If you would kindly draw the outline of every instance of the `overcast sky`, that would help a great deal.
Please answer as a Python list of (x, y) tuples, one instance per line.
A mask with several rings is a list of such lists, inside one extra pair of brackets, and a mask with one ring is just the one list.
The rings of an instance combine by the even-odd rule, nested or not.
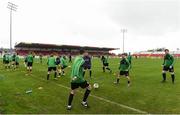
[[(13, 0), (9, 2), (12, 2), (18, 5), (18, 11), (13, 13), (13, 45), (17, 42), (33, 42), (57, 44), (76, 45), (121, 48), (120, 52), (122, 52), (122, 36), (121, 29), (126, 28), (128, 33), (125, 33), (125, 51), (138, 51), (155, 48), (161, 47), (165, 47), (171, 49), (180, 48), (180, 0)], [(10, 0), (0, 0), (0, 47), (9, 47), (9, 11), (7, 8), (7, 3)]]

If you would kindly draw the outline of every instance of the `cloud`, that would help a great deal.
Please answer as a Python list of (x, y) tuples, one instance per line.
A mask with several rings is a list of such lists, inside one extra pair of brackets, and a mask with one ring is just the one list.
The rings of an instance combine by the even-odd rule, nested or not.
[[(162, 47), (166, 46), (171, 47), (178, 47), (178, 42), (180, 35), (176, 33), (180, 33), (180, 25), (179, 21), (180, 17), (180, 8), (178, 0), (25, 0), (14, 0), (13, 2), (19, 5), (17, 12), (13, 13), (13, 43), (22, 41), (27, 42), (34, 42), (76, 45), (80, 45), (106, 47), (113, 47), (122, 48), (122, 33), (119, 31), (123, 28), (127, 28), (129, 30), (125, 35), (125, 51), (133, 51), (142, 50), (154, 47)], [(0, 38), (1, 47), (9, 47), (9, 12), (7, 8), (6, 8), (8, 0), (2, 0), (0, 7), (0, 33), (1, 31)], [(173, 37), (173, 40), (170, 40), (170, 37)]]
[(180, 25), (179, 21), (180, 11), (179, 6), (180, 2), (177, 0), (164, 0), (166, 1), (158, 0), (111, 0), (112, 1), (108, 1), (105, 7), (105, 10), (111, 19), (117, 24), (122, 27), (125, 27), (134, 31), (134, 33), (142, 35), (150, 35), (154, 36), (158, 35), (159, 36), (164, 34), (168, 32), (173, 32), (178, 30)]

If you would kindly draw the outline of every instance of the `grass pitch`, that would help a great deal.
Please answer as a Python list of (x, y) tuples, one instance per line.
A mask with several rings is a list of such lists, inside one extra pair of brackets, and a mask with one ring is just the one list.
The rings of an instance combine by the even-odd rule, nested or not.
[[(174, 86), (171, 82), (171, 78), (169, 72), (167, 75), (167, 83), (159, 83), (162, 79), (161, 72), (161, 68), (162, 60), (158, 59), (140, 59), (133, 59), (132, 69), (130, 73), (132, 83), (131, 87), (127, 87), (127, 82), (125, 78), (120, 78), (120, 84), (117, 85), (113, 84), (115, 77), (114, 73), (118, 72), (119, 59), (110, 59), (110, 67), (114, 72), (111, 74), (107, 72), (105, 73), (102, 72), (102, 65), (99, 59), (93, 59), (92, 75), (93, 77), (91, 80), (88, 76), (88, 72), (86, 72), (86, 78), (93, 86), (93, 83), (99, 83), (99, 90), (92, 89), (91, 95), (88, 99), (88, 101), (90, 108), (86, 109), (82, 107), (80, 103), (82, 99), (84, 90), (80, 89), (75, 96), (73, 102), (73, 109), (70, 111), (66, 110), (67, 99), (69, 95), (70, 79), (70, 72), (71, 68), (66, 68), (66, 75), (63, 77), (57, 79), (59, 80), (53, 80), (53, 74), (51, 74), (51, 78), (48, 82), (46, 79), (47, 70), (46, 59), (43, 60), (43, 64), (40, 64), (38, 59), (35, 60), (33, 68), (33, 72), (32, 76), (26, 76), (26, 70), (24, 66), (22, 60), (19, 69), (6, 71), (1, 63), (0, 67), (0, 114), (15, 113), (28, 114), (32, 113), (36, 114), (40, 113), (45, 114), (61, 114), (96, 114), (133, 113), (141, 113), (145, 112), (150, 113), (180, 113), (180, 64), (180, 60), (176, 59), (175, 66), (175, 70), (176, 80)], [(32, 93), (26, 94), (26, 90), (32, 89)]]

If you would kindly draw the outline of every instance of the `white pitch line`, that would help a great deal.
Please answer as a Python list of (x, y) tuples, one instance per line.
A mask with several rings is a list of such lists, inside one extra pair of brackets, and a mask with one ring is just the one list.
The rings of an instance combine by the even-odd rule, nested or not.
[[(138, 113), (144, 114), (148, 114), (148, 112), (144, 111), (134, 108), (130, 107), (126, 105), (121, 104), (107, 99), (94, 95), (89, 94), (91, 95), (90, 96), (103, 101), (108, 103), (116, 105), (123, 108), (128, 109), (132, 111), (134, 111)], [(56, 85), (66, 89), (70, 90), (70, 88), (66, 86), (59, 84), (55, 82), (54, 82)], [(44, 79), (40, 79), (38, 80), (47, 81)], [(84, 93), (80, 91), (79, 91), (77, 92)], [(36, 76), (32, 75), (30, 76), (34, 76), (34, 77)]]
[[(137, 112), (137, 113), (148, 114), (148, 112), (137, 109), (124, 105), (110, 100), (103, 98), (95, 95), (91, 95), (90, 93), (90, 96), (103, 101), (109, 103), (119, 106), (123, 108), (124, 108)], [(56, 85), (67, 89), (71, 89), (70, 88), (60, 84), (56, 83), (55, 82)], [(82, 92), (78, 91), (81, 93), (84, 93)]]
[[(121, 104), (107, 99), (94, 95), (89, 94), (91, 95), (90, 96), (95, 98), (106, 102), (109, 103), (119, 106), (123, 108), (131, 110), (137, 112), (137, 113), (148, 114), (148, 112), (144, 111), (134, 108)], [(70, 88), (66, 86), (59, 84), (55, 82), (54, 82), (56, 85), (66, 89), (70, 90)], [(43, 79), (38, 79), (44, 81), (46, 80)], [(84, 93), (80, 91), (79, 91), (77, 92)], [(34, 76), (34, 75), (33, 74), (33, 76)]]

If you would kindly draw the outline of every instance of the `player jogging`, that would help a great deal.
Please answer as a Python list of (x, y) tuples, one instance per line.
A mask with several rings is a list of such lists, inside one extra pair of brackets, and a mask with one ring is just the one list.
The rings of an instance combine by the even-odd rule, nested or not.
[(111, 74), (112, 72), (112, 71), (109, 67), (108, 58), (104, 56), (102, 56), (101, 60), (103, 64), (103, 72), (105, 72), (105, 69), (109, 70)]
[(85, 62), (84, 65), (84, 71), (83, 69), (84, 73), (83, 71), (83, 77), (85, 75), (85, 71), (88, 70), (89, 70), (89, 73), (90, 79), (92, 74), (91, 67), (91, 58), (88, 53), (89, 52), (85, 52), (85, 56), (83, 58)]
[(15, 69), (16, 68), (15, 63), (16, 54), (14, 53), (11, 58), (12, 58), (12, 68)]
[(173, 85), (175, 81), (174, 68), (174, 58), (170, 53), (169, 55), (169, 50), (167, 49), (165, 49), (165, 53), (164, 60), (163, 65), (162, 63), (163, 69), (162, 74), (163, 78), (162, 82), (165, 82), (166, 80), (166, 73), (168, 70), (171, 74), (172, 81)]
[(82, 56), (77, 56), (74, 61), (73, 63), (71, 77), (72, 81), (71, 79), (71, 89), (68, 101), (68, 104), (67, 109), (70, 110), (72, 109), (72, 103), (75, 92), (79, 87), (84, 88), (86, 88), (86, 90), (84, 94), (83, 101), (81, 102), (82, 106), (84, 106), (86, 109), (88, 106), (87, 99), (91, 91), (91, 85), (84, 79), (83, 74), (83, 68), (84, 62), (85, 62), (83, 58), (84, 54), (84, 51), (82, 50), (80, 50), (80, 55)]
[(132, 57), (130, 51), (127, 57), (127, 58), (129, 62), (131, 67), (132, 67)]
[(32, 72), (33, 61), (34, 55), (33, 57), (32, 53), (31, 51), (27, 57), (27, 74), (25, 75), (30, 75)]
[(14, 68), (18, 68), (19, 66), (19, 56), (17, 52), (15, 59), (15, 65), (16, 67)]
[(128, 86), (130, 86), (130, 77), (129, 76), (130, 64), (127, 58), (127, 54), (125, 53), (122, 54), (122, 60), (121, 58), (119, 69), (120, 71), (117, 77), (117, 81), (113, 83), (117, 83), (115, 84), (119, 83), (120, 77), (124, 75), (127, 79), (128, 81)]
[(61, 71), (61, 75), (64, 76), (65, 74), (64, 68), (65, 69), (67, 66), (68, 68), (67, 59), (66, 61), (66, 56), (62, 56), (60, 59)]
[(24, 65), (26, 69), (27, 66), (27, 56), (25, 56), (24, 59)]
[(127, 57), (128, 60), (131, 65), (132, 59), (132, 57), (130, 51)]
[(56, 59), (56, 63), (58, 75), (59, 78), (61, 74), (61, 70), (60, 61), (61, 56), (57, 56)]
[(57, 79), (57, 74), (56, 61), (55, 56), (54, 58), (53, 53), (48, 59), (47, 66), (48, 64), (48, 71), (47, 76), (47, 80), (49, 80), (50, 74), (53, 69), (54, 72), (54, 79)]
[(3, 55), (3, 64), (5, 64), (5, 55)]
[(13, 55), (9, 54), (9, 68), (13, 67)]
[(69, 58), (69, 63), (72, 63), (72, 57), (70, 53)]
[(40, 62), (42, 65), (42, 60), (43, 56), (41, 55), (39, 55)]
[(3, 57), (3, 61), (5, 65), (5, 69), (9, 69), (10, 67), (10, 66), (9, 62), (10, 64), (9, 59), (9, 55), (5, 50), (5, 53)]

